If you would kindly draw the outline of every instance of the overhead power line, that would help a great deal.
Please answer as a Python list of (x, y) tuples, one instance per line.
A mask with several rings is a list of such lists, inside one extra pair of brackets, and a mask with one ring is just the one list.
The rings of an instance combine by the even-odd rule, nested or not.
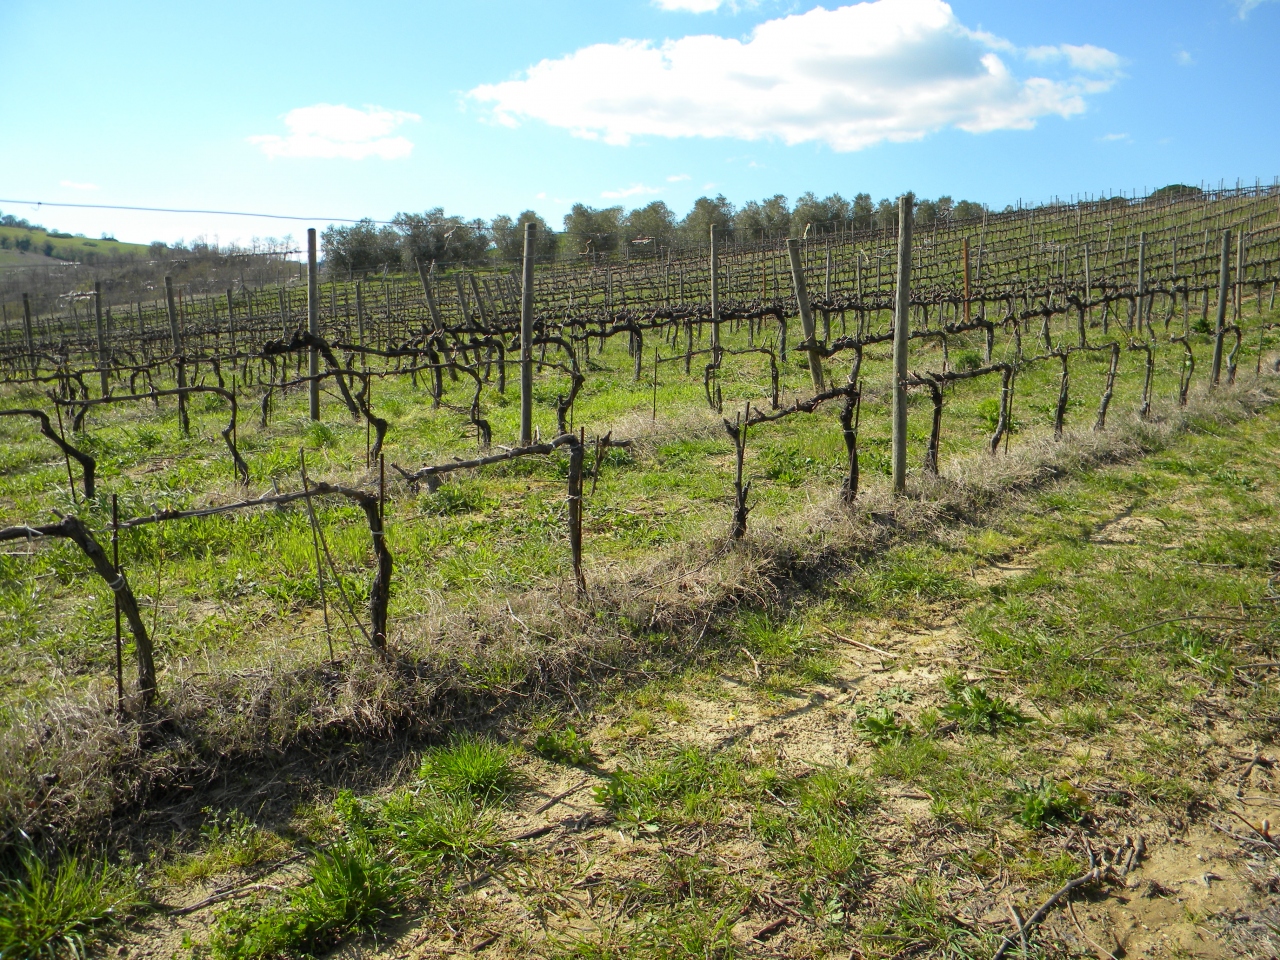
[(353, 224), (367, 221), (379, 225), (391, 225), (392, 221), (379, 221), (366, 218), (356, 219), (324, 217), (304, 217), (278, 214), (220, 210), (166, 208), (139, 206), (54, 202), (0, 198), (0, 204), (12, 204), (48, 207), (184, 214), (192, 214), (247, 217), (296, 221), (343, 223)]

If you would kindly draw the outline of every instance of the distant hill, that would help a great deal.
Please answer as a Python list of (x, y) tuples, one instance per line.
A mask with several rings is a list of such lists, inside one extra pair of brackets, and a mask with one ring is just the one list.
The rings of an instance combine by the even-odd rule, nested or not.
[(149, 255), (149, 245), (120, 242), (112, 238), (93, 239), (49, 229), (8, 215), (0, 216), (0, 267), (34, 266), (56, 262), (89, 262), (127, 257), (144, 257)]

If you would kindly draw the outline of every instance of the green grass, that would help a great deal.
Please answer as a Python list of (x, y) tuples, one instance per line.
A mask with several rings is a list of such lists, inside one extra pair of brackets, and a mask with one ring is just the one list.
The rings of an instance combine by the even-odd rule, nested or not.
[(375, 929), (379, 923), (392, 916), (405, 891), (404, 881), (365, 839), (339, 841), (312, 863), (310, 881), (268, 906), (252, 905), (228, 909), (218, 916), (210, 943), (211, 955), (218, 960), (256, 960), (284, 955), (315, 956), (354, 934)]
[(511, 749), (478, 736), (463, 734), (454, 738), (446, 745), (431, 749), (424, 757), (419, 769), (419, 777), (430, 790), (449, 797), (472, 800), (484, 804), (500, 801), (519, 786), (520, 778), (514, 766)]
[[(305, 666), (328, 659), (311, 533), (304, 508), (141, 527), (121, 536), (121, 558), (149, 616), (157, 612), (159, 667), (171, 673), (209, 660), (232, 672), (272, 656)], [(391, 628), (398, 629), (439, 605), (461, 612), (490, 609), (512, 591), (557, 586), (569, 577), (562, 456), (458, 474), (432, 493), (413, 494), (397, 485), (389, 468), (388, 542), (395, 560)], [(728, 529), (732, 465), (727, 437), (706, 404), (700, 379), (672, 364), (661, 367), (654, 440), (608, 453), (587, 498), (584, 521), (588, 581), (683, 552), (686, 543), (714, 541)], [(19, 698), (40, 697), (52, 673), (74, 688), (98, 683), (112, 670), (111, 653), (96, 639), (111, 621), (110, 602), (72, 546), (52, 543), (29, 556), (0, 558), (0, 690)], [(118, 493), (123, 517), (239, 496), (220, 437), (226, 411), (192, 403), (192, 435), (179, 434), (175, 405), (163, 400), (156, 411), (142, 404), (94, 410), (78, 442), (97, 451), (102, 497), (79, 510), (98, 531), (108, 522), (109, 493)], [(363, 472), (364, 433), (327, 397), (320, 425), (307, 421), (305, 391), (277, 398), (269, 426), (257, 425), (254, 396), (262, 387), (241, 385), (240, 443), (256, 492), (299, 487), (298, 447), (307, 447), (308, 472), (315, 478), (353, 480)], [(753, 480), (751, 530), (790, 529), (794, 515), (815, 498), (834, 496), (843, 471), (844, 450), (833, 408), (753, 430), (746, 467)], [(921, 543), (891, 547), (890, 561), (845, 574), (840, 579), (859, 608), (887, 613), (918, 600), (948, 603), (963, 600), (969, 560)], [(406, 467), (476, 452), (463, 418), (449, 406), (433, 411), (424, 390), (403, 378), (378, 383), (373, 406), (391, 420), (387, 458)], [(0, 422), (0, 486), (7, 522), (25, 522), (55, 509), (75, 512), (62, 458), (28, 423)], [(596, 355), (574, 414), (590, 433), (642, 431), (653, 385), (649, 371), (633, 382), (624, 344), (615, 339)], [(315, 508), (349, 600), (361, 605), (371, 576), (370, 542), (358, 509), (323, 499)], [(942, 462), (982, 450), (989, 427), (984, 412), (993, 384), (972, 380), (947, 392)], [(1027, 436), (1045, 433), (1053, 418), (1033, 410), (1034, 397), (1056, 397), (1056, 373), (1043, 364), (1020, 373), (1018, 409)], [(768, 368), (754, 355), (728, 359), (720, 381), (727, 409), (760, 396)], [(868, 391), (859, 445), (871, 483), (888, 448), (888, 405)], [(480, 401), (498, 443), (509, 443), (517, 430), (518, 404), (489, 384)], [(752, 655), (773, 659), (804, 639), (784, 622), (743, 632)], [(534, 422), (545, 437), (555, 430), (550, 404), (567, 386), (556, 372), (543, 372)], [(1117, 419), (1135, 407), (1137, 369), (1125, 366), (1112, 405)], [(1101, 390), (1101, 372), (1081, 359), (1072, 379), (1074, 396), (1091, 397)], [(795, 356), (781, 367), (784, 397), (805, 392), (806, 364)], [(1168, 399), (1176, 381), (1175, 355), (1159, 354), (1156, 393)], [(911, 422), (911, 468), (919, 471), (927, 422), (919, 406)], [(862, 368), (869, 387), (889, 375), (887, 358), (876, 354)], [(941, 351), (924, 343), (914, 361), (925, 369), (941, 365)], [(977, 338), (958, 337), (951, 357), (980, 348)], [(38, 404), (40, 396), (11, 389), (7, 403)], [(1231, 495), (1249, 496), (1237, 475), (1221, 481)], [(727, 344), (745, 338), (745, 331), (724, 331)], [(1069, 425), (1088, 426), (1090, 416), (1074, 413)], [(343, 602), (330, 584), (330, 607)]]
[[(149, 245), (116, 241), (112, 239), (92, 239), (78, 235), (74, 236), (39, 228), (34, 229), (0, 226), (0, 238), (8, 242), (0, 249), (0, 258), (4, 258), (15, 265), (23, 265), (25, 260), (39, 262), (44, 256), (65, 261), (87, 260), (95, 257), (103, 259), (128, 256), (145, 257), (149, 255)], [(25, 258), (20, 244), (25, 244), (27, 248)]]
[(891, 897), (881, 916), (864, 928), (860, 937), (863, 956), (889, 960), (907, 954), (959, 960), (988, 956), (993, 947), (993, 937), (976, 934), (968, 924), (961, 924), (941, 901), (933, 885), (929, 881), (908, 882)]
[(0, 958), (43, 958), (82, 957), (115, 932), (128, 917), (146, 906), (135, 873), (84, 857), (68, 855), (51, 864), (30, 849), (19, 853), (14, 864), (0, 875)]
[[(597, 797), (633, 846), (620, 866), (581, 836), (564, 837), (593, 851), (551, 869), (509, 838), (506, 803), (524, 788), (518, 750), (473, 734), (425, 751), (417, 776), (377, 796), (339, 798), (331, 826), (341, 837), (293, 891), (220, 912), (215, 948), (226, 958), (320, 951), (362, 937), (403, 910), (433, 918), (464, 879), (529, 870), (542, 917), (567, 916), (622, 916), (621, 927), (566, 938), (566, 956), (732, 956), (743, 940), (732, 924), (771, 883), (804, 920), (799, 955), (899, 954), (988, 955), (993, 944), (956, 922), (951, 881), (961, 856), (945, 860), (935, 886), (921, 883), (878, 835), (880, 798), (899, 791), (930, 798), (914, 810), (923, 837), (936, 829), (966, 845), (976, 875), (991, 879), (973, 847), (999, 837), (1029, 884), (1059, 883), (1065, 855), (1052, 844), (1070, 827), (1140, 803), (1181, 816), (1211, 793), (1194, 735), (1204, 710), (1221, 711), (1259, 744), (1279, 736), (1276, 697), (1248, 664), (1277, 656), (1275, 610), (1261, 604), (1280, 553), (1274, 458), (1280, 430), (1272, 413), (1236, 425), (1201, 417), (1189, 435), (1135, 463), (1065, 476), (1015, 509), (995, 501), (906, 540), (800, 571), (794, 583), (751, 585), (715, 609), (691, 593), (694, 627), (641, 604), (592, 611), (607, 645), (636, 672), (601, 671), (572, 690), (609, 716), (514, 731), (511, 739), (551, 762), (613, 769)], [(298, 507), (134, 529), (121, 536), (123, 562), (157, 638), (165, 694), (185, 683), (216, 699), (191, 725), (228, 754), (269, 743), (287, 750), (348, 687), (333, 688), (307, 511)], [(459, 475), (433, 492), (407, 490), (388, 472), (387, 537), (396, 562), (391, 616), (398, 664), (447, 675), (468, 717), (532, 692), (531, 715), (569, 709), (543, 697), (536, 655), (575, 638), (556, 613), (566, 601), (565, 459), (559, 455)], [(651, 381), (632, 382), (624, 346), (615, 340), (593, 357), (574, 422), (638, 439), (632, 450), (610, 452), (586, 501), (587, 574), (592, 587), (667, 568), (718, 547), (728, 524), (732, 450), (695, 377), (662, 367), (657, 424), (647, 424)], [(226, 411), (193, 403), (191, 437), (180, 436), (174, 408), (95, 410), (81, 443), (99, 455), (103, 494), (94, 505), (73, 504), (61, 459), (26, 423), (0, 421), (0, 494), (9, 523), (77, 509), (101, 533), (115, 492), (125, 517), (239, 497), (219, 436)], [(47, 699), (110, 691), (112, 596), (71, 546), (45, 544), (0, 555), (0, 689), (6, 722)], [(754, 430), (747, 455), (753, 506), (744, 563), (779, 534), (790, 557), (830, 546), (820, 510), (841, 479), (843, 448), (833, 409)], [(257, 426), (250, 386), (239, 437), (257, 492), (298, 488), (300, 446), (312, 477), (364, 482), (363, 432), (327, 399), (324, 424), (309, 424), (302, 392), (280, 398), (269, 426)], [(955, 614), (963, 667), (984, 679), (916, 690), (894, 683), (868, 698), (855, 683), (879, 684), (832, 653), (824, 630), (873, 638), (884, 627), (916, 635)], [(681, 738), (705, 717), (690, 699), (733, 719), (739, 697), (772, 716), (850, 683), (858, 708), (826, 701), (811, 716), (846, 733), (853, 766), (811, 760), (785, 739), (720, 747)], [(475, 453), (464, 419), (405, 380), (377, 384), (374, 407), (392, 420), (387, 457), (406, 467)], [(159, 868), (178, 883), (270, 862), (278, 837), (240, 816), (211, 817), (188, 858)], [(362, 613), (372, 561), (363, 514), (346, 504), (321, 500), (316, 512), (343, 589)], [(992, 384), (976, 381), (947, 392), (942, 461), (982, 451), (991, 424)], [(1040, 365), (1019, 375), (1014, 444), (1047, 435), (1058, 385), (1053, 369)], [(860, 442), (865, 473), (877, 485), (888, 460), (888, 403), (868, 390)], [(753, 358), (733, 358), (720, 381), (728, 410), (762, 398), (768, 371)], [(332, 570), (326, 588), (340, 667), (374, 688), (384, 675), (363, 670), (359, 632), (343, 630)], [(1103, 371), (1082, 357), (1074, 361), (1069, 426), (1090, 426)], [(490, 385), (481, 400), (499, 444), (513, 441), (517, 405)], [(1124, 354), (1111, 427), (1137, 406), (1137, 359)], [(550, 404), (566, 384), (550, 373), (538, 381), (537, 424), (545, 437), (555, 430)], [(1127, 509), (1141, 523), (1133, 549), (1098, 533)], [(612, 871), (593, 915), (581, 902), (598, 854)], [(240, 677), (279, 670), (269, 698), (240, 701)], [(1028, 571), (979, 586), (970, 576), (976, 566), (1014, 560)], [(91, 909), (65, 929), (89, 942), (115, 928)], [(783, 397), (805, 393), (806, 366), (796, 358), (782, 366)], [(1155, 389), (1166, 404), (1176, 383), (1175, 356), (1160, 353)], [(912, 405), (911, 466), (920, 469), (927, 407)], [(887, 383), (888, 356), (869, 356), (863, 372), (872, 388)], [(541, 620), (521, 606), (525, 592), (555, 600)], [(323, 732), (334, 749), (378, 725)], [(952, 363), (981, 350), (978, 338), (955, 338)], [(1191, 613), (1246, 620), (1153, 623)], [(1087, 762), (1040, 748), (1064, 738)], [(924, 345), (913, 362), (936, 369), (941, 352)], [(7, 403), (39, 403), (38, 393), (10, 389)], [(745, 682), (721, 691), (720, 670)], [(1065, 782), (1092, 788), (1093, 806)], [(891, 668), (915, 669), (910, 652)]]
[(200, 829), (201, 850), (168, 866), (165, 872), (168, 878), (175, 883), (196, 881), (261, 864), (284, 854), (289, 847), (279, 836), (254, 824), (239, 810), (224, 814), (205, 808), (206, 820)]

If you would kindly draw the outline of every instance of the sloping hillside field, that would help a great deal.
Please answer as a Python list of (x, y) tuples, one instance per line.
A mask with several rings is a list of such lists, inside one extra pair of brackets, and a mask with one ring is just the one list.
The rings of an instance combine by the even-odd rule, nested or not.
[(784, 244), (713, 236), (706, 246), (596, 263), (436, 265), (405, 276), (332, 276), (211, 296), (170, 283), (149, 302), (88, 295), (6, 302), (0, 371), (0, 956), (699, 957), (1271, 956), (1280, 950), (1278, 679), (1280, 675), (1280, 191), (1260, 188), (1025, 210), (925, 228), (834, 233)]

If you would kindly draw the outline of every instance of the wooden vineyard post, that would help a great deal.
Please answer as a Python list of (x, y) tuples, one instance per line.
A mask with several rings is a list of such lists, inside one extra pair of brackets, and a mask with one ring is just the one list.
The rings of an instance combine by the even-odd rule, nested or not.
[(490, 321), (484, 299), (481, 294), (480, 286), (474, 274), (468, 274), (470, 288), (475, 301), (481, 324), (486, 333), (491, 332)]
[(970, 305), (971, 291), (970, 256), (969, 240), (966, 236), (962, 241), (963, 277), (963, 324), (969, 324), (971, 309)]
[(892, 411), (892, 473), (894, 494), (905, 492), (907, 425), (907, 381), (913, 208), (914, 196), (908, 192), (899, 198), (899, 234), (897, 276), (897, 286), (895, 294), (895, 324), (893, 344), (894, 388)]
[(94, 303), (97, 347), (100, 379), (101, 395), (107, 396), (109, 387), (108, 380), (108, 363), (107, 344), (101, 300), (101, 285), (100, 281), (94, 281)]
[(1246, 229), (1241, 226), (1237, 246), (1237, 263), (1234, 288), (1235, 288), (1233, 314), (1237, 325), (1243, 321), (1245, 283), (1247, 238)]
[(233, 367), (236, 354), (236, 331), (234, 318), (233, 297), (233, 293), (232, 289), (228, 288), (226, 296), (228, 311), (228, 322), (229, 346)]
[[(176, 367), (176, 380), (179, 390), (185, 390), (186, 380), (183, 334), (176, 304), (173, 282), (171, 276), (165, 276), (166, 306)], [(180, 422), (184, 433), (188, 432), (188, 421), (186, 413), (186, 393), (179, 393), (178, 400)]]
[(809, 368), (815, 393), (823, 389), (823, 373), (821, 363), (821, 355), (816, 343), (816, 331), (808, 296), (800, 253), (798, 239), (788, 238), (786, 242), (790, 263), (794, 288), (804, 336), (809, 345), (808, 350)]
[(520, 342), (520, 442), (522, 446), (532, 443), (533, 364), (532, 347), (534, 319), (534, 292), (533, 288), (534, 272), (534, 249), (536, 224), (532, 220), (525, 225), (522, 280)]
[(1230, 276), (1231, 231), (1227, 229), (1222, 232), (1217, 310), (1216, 314), (1215, 337), (1210, 376), (1210, 387), (1217, 387), (1220, 377)]
[(720, 358), (720, 323), (718, 269), (718, 238), (716, 225), (712, 224), (710, 228), (710, 296), (712, 365), (718, 367)]
[(1091, 291), (1091, 281), (1090, 250), (1089, 245), (1086, 241), (1083, 249), (1085, 284), (1083, 303), (1080, 310), (1079, 335), (1078, 345), (1082, 348), (1086, 346), (1088, 314), (1090, 309)]
[(651, 419), (656, 423), (657, 394), (658, 390), (659, 364), (659, 351), (655, 345), (654, 354), (653, 379), (652, 410), (652, 415)]
[[(828, 242), (826, 253), (826, 258), (824, 278), (824, 302), (830, 305), (831, 295), (832, 263), (832, 251)], [(830, 344), (831, 336), (830, 324), (831, 310), (827, 307), (823, 307), (823, 342), (824, 348)]]
[[(317, 254), (317, 237), (315, 228), (307, 228), (307, 292), (308, 332), (313, 337), (319, 337), (319, 304)], [(319, 350), (313, 345), (308, 348), (309, 406), (309, 416), (312, 421), (319, 421), (320, 415)]]
[[(355, 287), (355, 297), (357, 328), (357, 344), (363, 348), (365, 344), (364, 316), (362, 282), (356, 282)], [(361, 362), (362, 370), (366, 368), (367, 360), (367, 355), (361, 352)]]
[(1145, 314), (1145, 269), (1146, 235), (1145, 231), (1139, 232), (1138, 251), (1137, 303), (1136, 327), (1138, 335), (1141, 335)]
[(585, 591), (586, 585), (582, 565), (583, 468), (585, 447), (585, 428), (580, 428), (580, 435), (574, 438), (569, 446), (569, 467), (567, 483), (568, 519), (572, 563), (576, 585), (579, 592)]
[(31, 375), (34, 379), (38, 372), (38, 363), (35, 349), (31, 316), (30, 300), (28, 293), (23, 293), (23, 325), (28, 357), (28, 364)]

